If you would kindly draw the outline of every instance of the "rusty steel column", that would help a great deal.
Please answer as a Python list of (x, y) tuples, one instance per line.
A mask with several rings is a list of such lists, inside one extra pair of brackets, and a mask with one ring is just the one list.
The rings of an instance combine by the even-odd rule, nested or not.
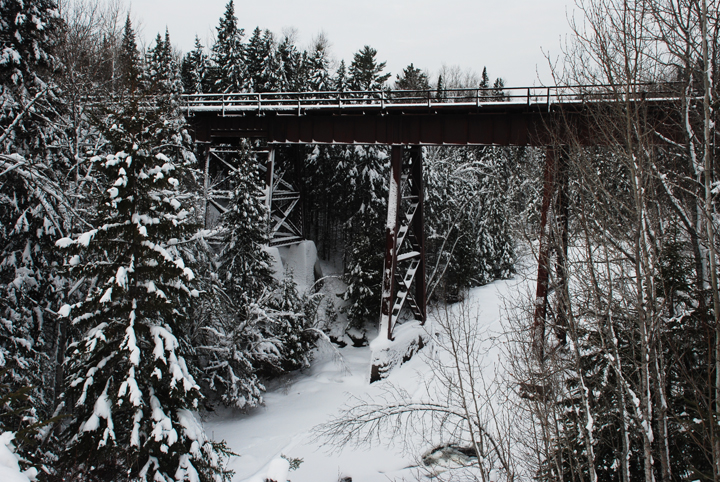
[(560, 345), (565, 345), (566, 341), (568, 324), (568, 312), (570, 308), (568, 286), (567, 262), (568, 252), (569, 208), (568, 185), (568, 148), (564, 146), (557, 152), (555, 182), (557, 192), (555, 212), (555, 228), (560, 231), (555, 237), (555, 249), (556, 257), (555, 261), (556, 283), (555, 297), (556, 301), (554, 325), (555, 336)]
[(411, 150), (412, 166), (411, 176), (412, 180), (411, 191), (412, 196), (417, 196), (418, 205), (416, 213), (412, 221), (412, 229), (418, 244), (418, 250), (420, 254), (420, 263), (415, 276), (415, 301), (420, 312), (420, 316), (415, 315), (423, 324), (426, 320), (427, 310), (426, 279), (424, 221), (424, 195), (422, 146), (413, 146)]
[(266, 187), (267, 191), (265, 203), (268, 211), (269, 216), (272, 212), (272, 201), (274, 185), (275, 151), (275, 147), (271, 145), (268, 147), (266, 169)]
[(211, 144), (207, 143), (205, 147), (205, 161), (204, 170), (203, 193), (203, 227), (206, 228), (208, 227), (208, 212), (210, 200), (210, 175), (209, 171), (211, 151)]
[(386, 245), (383, 275), (380, 328), (378, 336), (385, 336), (388, 340), (392, 340), (392, 312), (394, 301), (394, 281), (397, 264), (397, 241), (399, 225), (399, 213), (401, 206), (401, 175), (403, 151), (403, 146), (391, 146), (391, 171), (388, 204), (388, 212), (386, 226)]
[(543, 360), (545, 345), (545, 328), (547, 311), (549, 284), (550, 244), (551, 244), (548, 220), (550, 208), (554, 194), (556, 151), (555, 147), (549, 146), (546, 151), (546, 160), (544, 170), (543, 200), (541, 210), (539, 241), (538, 271), (533, 325), (532, 329), (533, 345), (534, 350), (539, 360)]

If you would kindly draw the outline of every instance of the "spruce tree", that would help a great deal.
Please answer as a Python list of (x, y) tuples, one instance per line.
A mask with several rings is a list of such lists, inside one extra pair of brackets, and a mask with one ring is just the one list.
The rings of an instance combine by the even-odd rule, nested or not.
[(60, 23), (57, 17), (56, 4), (51, 0), (26, 0), (0, 2), (0, 37), (2, 41), (2, 55), (0, 55), (0, 106), (0, 152), (15, 152), (25, 156), (31, 149), (35, 152), (45, 149), (51, 136), (47, 131), (54, 128), (51, 121), (47, 116), (53, 113), (46, 102), (53, 97), (54, 84), (50, 76), (58, 65), (53, 52), (56, 45)]
[(226, 10), (217, 28), (217, 38), (212, 50), (212, 57), (217, 70), (213, 88), (214, 92), (242, 92), (248, 88), (247, 69), (245, 54), (245, 48), (242, 42), (244, 30), (238, 27), (238, 20), (235, 15), (234, 0), (230, 0), (226, 6)]
[(482, 89), (488, 89), (490, 86), (489, 81), (490, 83), (489, 78), (486, 67), (484, 67), (482, 72), (481, 79), (479, 87)]
[(264, 83), (262, 76), (263, 62), (268, 53), (266, 50), (266, 46), (263, 38), (263, 34), (260, 28), (256, 27), (251, 36), (245, 48), (245, 60), (247, 81), (249, 89), (255, 92), (259, 92), (263, 91)]
[[(4, 173), (0, 178), (0, 431), (27, 431), (38, 421), (52, 416), (61, 381), (57, 368), (58, 352), (64, 349), (53, 312), (61, 301), (67, 282), (56, 267), (62, 262), (53, 243), (64, 231), (72, 218), (62, 211), (70, 204), (64, 201), (64, 190), (50, 178), (47, 167), (18, 156), (0, 155), (0, 168)], [(38, 449), (39, 441), (32, 437), (37, 433), (18, 435), (18, 451), (26, 459), (38, 462), (45, 456)], [(22, 394), (22, 400), (11, 395)], [(52, 448), (47, 444), (42, 451)]]
[(184, 158), (189, 155), (190, 139), (184, 129), (185, 121), (180, 104), (180, 97), (183, 91), (180, 69), (175, 59), (167, 29), (164, 38), (158, 34), (154, 45), (148, 52), (146, 64), (142, 74), (143, 95), (152, 96), (155, 114), (160, 117), (154, 134), (157, 141), (166, 149), (170, 146), (176, 147), (176, 153), (182, 152)]
[(318, 305), (306, 297), (299, 294), (291, 273), (286, 273), (269, 303), (269, 307), (274, 308), (273, 324), (271, 333), (278, 342), (279, 356), (279, 367), (273, 367), (275, 374), (304, 368), (310, 366), (311, 356), (311, 351), (314, 347), (317, 336), (311, 325)]
[[(56, 392), (55, 360), (58, 347), (57, 326), (51, 314), (57, 307), (66, 280), (56, 272), (60, 260), (53, 246), (54, 240), (71, 225), (71, 210), (65, 196), (65, 186), (58, 181), (64, 179), (68, 167), (64, 159), (48, 148), (61, 135), (58, 118), (63, 106), (53, 103), (60, 93), (53, 79), (58, 64), (55, 54), (60, 23), (54, 2), (46, 0), (0, 1), (0, 37), (3, 45), (0, 57), (0, 205), (0, 431), (23, 432), (37, 420), (52, 415)], [(18, 434), (18, 452), (26, 460), (36, 460), (43, 455), (36, 451), (39, 441)], [(50, 449), (49, 443), (42, 450)]]
[(334, 87), (336, 91), (343, 92), (348, 90), (348, 85), (347, 72), (344, 60), (341, 60), (335, 75), (334, 82)]
[(327, 91), (332, 90), (332, 82), (329, 70), (330, 60), (328, 50), (328, 41), (322, 36), (317, 39), (309, 56), (308, 75), (308, 86), (309, 90), (318, 91)]
[(134, 91), (138, 86), (142, 70), (139, 51), (137, 45), (135, 33), (132, 27), (132, 24), (128, 13), (125, 24), (119, 54), (119, 75), (121, 83), (120, 87), (120, 91)]
[(444, 82), (443, 77), (442, 75), (439, 75), (436, 88), (436, 92), (435, 96), (436, 100), (441, 101), (445, 99), (446, 97), (446, 91)]
[(490, 87), (490, 82), (486, 67), (484, 67), (482, 72), (481, 79), (479, 86), (479, 88), (485, 90), (481, 94), (481, 98), (485, 99), (489, 99), (491, 94), (487, 91)]
[(261, 60), (259, 77), (260, 81), (259, 88), (261, 92), (276, 92), (281, 91), (286, 87), (287, 81), (284, 75), (282, 61), (277, 49), (275, 40), (273, 34), (269, 30), (265, 30), (262, 41), (263, 46), (262, 50), (263, 56)]
[(504, 82), (502, 78), (497, 78), (493, 85), (492, 95), (494, 100), (504, 101), (506, 98), (504, 91)]
[(343, 297), (350, 302), (347, 312), (352, 325), (359, 328), (367, 321), (375, 320), (379, 312), (384, 254), (376, 248), (383, 245), (387, 204), (388, 178), (387, 153), (384, 149), (372, 146), (357, 146), (345, 149), (348, 168), (344, 170), (345, 176), (346, 207), (349, 217), (345, 223), (346, 239), (345, 253), (346, 263), (344, 278), (349, 286)]
[(263, 200), (263, 193), (260, 187), (260, 177), (256, 160), (247, 155), (238, 158), (237, 168), (231, 175), (233, 194), (227, 211), (222, 218), (222, 228), (224, 232), (224, 246), (219, 257), (219, 270), (220, 278), (228, 292), (235, 299), (244, 297), (249, 300), (256, 298), (266, 289), (274, 287), (274, 279), (270, 267), (270, 259), (268, 253), (262, 248), (268, 243), (267, 232), (268, 212)]
[(271, 272), (269, 254), (262, 248), (267, 242), (267, 210), (263, 200), (257, 163), (249, 154), (250, 148), (233, 160), (237, 169), (231, 174), (232, 196), (227, 210), (222, 216), (220, 229), (223, 237), (223, 248), (217, 260), (217, 282), (210, 286), (213, 297), (209, 299), (212, 304), (206, 310), (209, 314), (205, 329), (200, 331), (200, 344), (208, 349), (199, 349), (203, 365), (202, 380), (211, 392), (226, 405), (244, 409), (260, 405), (264, 388), (257, 375), (257, 371), (280, 366), (280, 353), (277, 340), (271, 330), (273, 323), (268, 304), (276, 283)]
[(387, 62), (378, 63), (376, 60), (377, 51), (367, 45), (355, 54), (349, 70), (349, 75), (350, 79), (349, 84), (352, 90), (360, 91), (379, 90), (383, 88), (385, 83), (389, 78), (390, 74), (382, 74)]
[(209, 60), (204, 47), (196, 35), (194, 49), (186, 54), (183, 58), (181, 65), (181, 76), (185, 93), (203, 93), (208, 89), (207, 80), (208, 80)]
[(511, 162), (518, 163), (507, 148), (482, 148), (468, 148), (447, 150), (442, 148), (426, 162), (425, 178), (427, 195), (425, 206), (428, 245), (426, 249), (429, 265), (442, 267), (435, 276), (445, 275), (443, 280), (433, 279), (431, 289), (437, 284), (434, 294), (443, 297), (449, 301), (457, 301), (463, 297), (463, 292), (470, 287), (483, 285), (499, 278), (506, 278), (512, 273), (515, 255), (512, 237), (512, 208), (516, 177), (509, 168)]
[(302, 90), (302, 86), (305, 82), (302, 78), (302, 55), (289, 37), (285, 36), (278, 47), (279, 62), (281, 69), (280, 76), (284, 83), (279, 90), (296, 92)]
[(420, 69), (414, 67), (412, 63), (403, 70), (402, 74), (396, 76), (395, 89), (401, 90), (420, 91), (429, 90), (430, 88), (428, 77), (426, 73)]
[(194, 377), (193, 354), (188, 337), (188, 300), (199, 298), (194, 271), (183, 258), (179, 244), (195, 232), (191, 212), (183, 208), (179, 194), (180, 164), (165, 155), (155, 135), (163, 121), (151, 110), (140, 111), (136, 98), (121, 111), (107, 116), (103, 130), (109, 142), (108, 153), (94, 157), (93, 161), (104, 185), (94, 223), (97, 227), (75, 238), (64, 237), (56, 245), (69, 253), (68, 269), (77, 280), (86, 280), (85, 300), (60, 308), (59, 315), (69, 317), (81, 336), (68, 347), (67, 364), (68, 386), (64, 399), (72, 416), (62, 433), (66, 446), (61, 458), (61, 471), (73, 480), (108, 480), (118, 477), (143, 480), (214, 480), (228, 477), (222, 466), (224, 446), (208, 441), (195, 415), (202, 397)]

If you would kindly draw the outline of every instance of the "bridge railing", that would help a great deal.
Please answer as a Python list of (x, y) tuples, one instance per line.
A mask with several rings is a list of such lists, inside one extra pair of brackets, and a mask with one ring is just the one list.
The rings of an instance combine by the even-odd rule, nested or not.
[(465, 106), (479, 107), (502, 103), (534, 105), (542, 105), (631, 100), (667, 100), (677, 98), (678, 94), (675, 84), (637, 84), (630, 93), (626, 93), (618, 86), (579, 85), (575, 86), (481, 88), (468, 88), (437, 90), (393, 90), (349, 91), (285, 92), (193, 94), (183, 95), (184, 106), (189, 114), (204, 112), (217, 112), (223, 115), (256, 112), (283, 112), (300, 114), (307, 111), (333, 109), (346, 110), (391, 109), (409, 109), (424, 106), (441, 109)]

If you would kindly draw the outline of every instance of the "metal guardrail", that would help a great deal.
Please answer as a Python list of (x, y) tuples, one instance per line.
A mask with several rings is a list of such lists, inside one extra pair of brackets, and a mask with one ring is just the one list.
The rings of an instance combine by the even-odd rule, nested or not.
[(220, 93), (216, 94), (187, 94), (182, 96), (183, 106), (189, 115), (204, 112), (216, 112), (222, 115), (233, 114), (270, 112), (299, 114), (315, 110), (365, 110), (369, 109), (390, 110), (415, 109), (422, 107), (441, 109), (445, 108), (476, 107), (502, 104), (547, 105), (609, 101), (674, 100), (678, 99), (678, 91), (669, 84), (635, 85), (635, 91), (628, 94), (623, 93), (618, 86), (593, 85), (562, 87), (509, 87), (501, 89), (481, 88), (447, 89), (439, 98), (436, 90), (323, 91), (309, 92)]

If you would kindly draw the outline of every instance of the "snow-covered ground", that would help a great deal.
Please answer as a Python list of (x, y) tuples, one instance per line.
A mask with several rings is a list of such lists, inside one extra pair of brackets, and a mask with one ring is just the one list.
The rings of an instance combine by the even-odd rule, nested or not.
[[(230, 468), (235, 471), (234, 481), (263, 482), (272, 461), (282, 455), (303, 460), (299, 467), (288, 474), (291, 482), (336, 482), (347, 476), (356, 482), (417, 481), (423, 472), (419, 466), (420, 456), (432, 447), (420, 443), (407, 450), (401, 440), (387, 440), (391, 445), (375, 444), (370, 447), (340, 449), (324, 445), (313, 433), (313, 428), (337, 415), (339, 411), (353, 396), (363, 398), (378, 396), (391, 384), (412, 394), (422, 391), (433, 378), (432, 357), (443, 356), (431, 346), (426, 347), (408, 362), (393, 371), (387, 379), (373, 384), (369, 384), (370, 347), (356, 348), (349, 345), (339, 350), (342, 361), (330, 347), (320, 347), (310, 368), (278, 383), (266, 393), (264, 406), (245, 414), (220, 410), (205, 422), (206, 432), (216, 440), (226, 440), (233, 451), (240, 455), (231, 459)], [(495, 336), (501, 332), (501, 313), (504, 299), (514, 297), (524, 289), (524, 281), (509, 279), (471, 290), (468, 299), (473, 315), (478, 315), (477, 321), (483, 340), (479, 350), (487, 360), (483, 369), (490, 377), (500, 365), (501, 350), (495, 344)]]

